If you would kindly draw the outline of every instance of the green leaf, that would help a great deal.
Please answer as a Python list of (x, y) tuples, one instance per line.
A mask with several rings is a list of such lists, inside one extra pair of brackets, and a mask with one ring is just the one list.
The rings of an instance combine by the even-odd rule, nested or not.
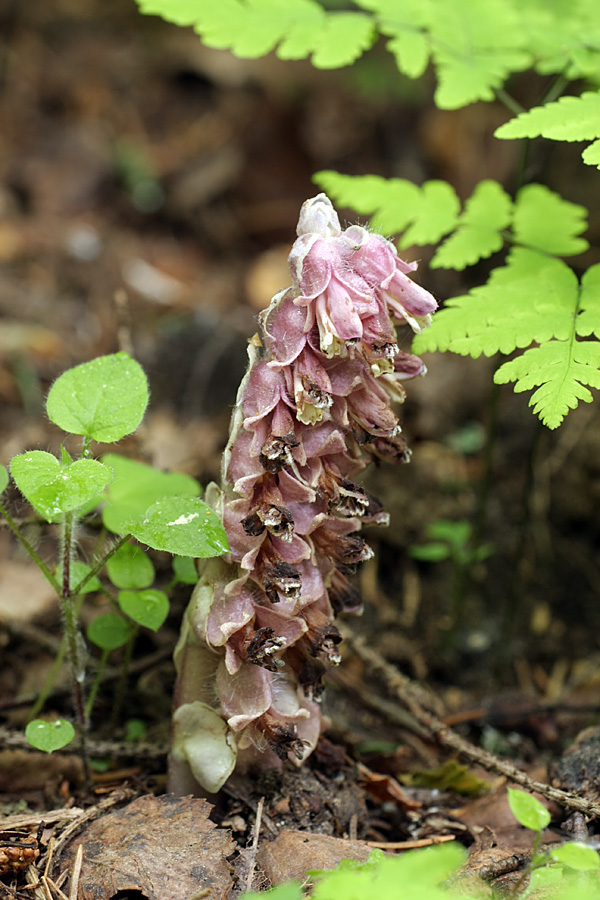
[(514, 816), (521, 825), (533, 831), (540, 832), (549, 825), (551, 818), (550, 814), (546, 808), (532, 795), (520, 790), (512, 788), (508, 788), (508, 800), (510, 808)]
[(600, 137), (600, 91), (585, 92), (578, 97), (568, 96), (562, 97), (558, 100), (522, 113), (498, 128), (495, 133), (496, 137), (506, 139), (543, 136), (543, 137), (561, 141), (581, 141)]
[[(371, 18), (355, 12), (327, 14), (322, 32), (315, 46), (311, 61), (315, 67), (325, 69), (336, 68), (352, 64), (367, 50), (373, 45), (376, 35), (373, 23)], [(290, 58), (289, 53), (289, 41), (284, 41), (277, 55), (284, 59)], [(289, 0), (283, 1), (289, 4)]]
[(290, 882), (277, 885), (265, 894), (265, 892), (256, 893), (252, 892), (243, 894), (245, 900), (302, 900), (305, 896), (302, 886), (299, 882)]
[(450, 548), (447, 544), (438, 542), (433, 542), (423, 545), (413, 545), (409, 546), (408, 550), (411, 557), (420, 561), (431, 562), (438, 562), (443, 561), (449, 558), (451, 554)]
[(199, 578), (197, 570), (193, 559), (189, 557), (174, 556), (172, 565), (177, 582), (185, 584), (196, 584)]
[(600, 388), (600, 343), (593, 341), (582, 342), (574, 340), (550, 341), (539, 347), (532, 348), (513, 360), (502, 365), (495, 373), (494, 381), (500, 384), (516, 382), (514, 390), (518, 393), (538, 387), (528, 402), (544, 424), (551, 429), (558, 427), (569, 410), (577, 407), (579, 401), (592, 402), (593, 396), (587, 387)]
[(396, 234), (408, 229), (401, 242), (401, 247), (434, 243), (454, 228), (460, 208), (459, 200), (453, 188), (446, 182), (435, 180), (425, 182), (422, 188), (405, 179), (383, 179), (377, 176), (346, 176), (326, 170), (316, 174), (312, 179), (340, 206), (352, 207), (360, 214), (372, 214), (371, 229), (386, 234)]
[(450, 299), (442, 310), (435, 315), (432, 326), (416, 337), (412, 348), (418, 353), (430, 350), (450, 351), (476, 358), (480, 355), (491, 356), (499, 352), (507, 354), (536, 342), (542, 343), (553, 338), (565, 340), (572, 335), (579, 294), (577, 280), (572, 270), (564, 262), (531, 250), (516, 248), (511, 252), (507, 266), (495, 269), (486, 285), (476, 288), (467, 295)]
[(414, 80), (424, 74), (430, 57), (431, 46), (427, 34), (414, 30), (401, 31), (391, 40), (386, 45), (388, 50), (394, 55), (399, 71)]
[(51, 722), (39, 719), (35, 719), (27, 724), (25, 734), (29, 744), (39, 750), (51, 753), (64, 747), (72, 741), (75, 735), (74, 729), (71, 723), (63, 719), (59, 719)]
[(149, 557), (139, 546), (129, 543), (125, 543), (119, 547), (115, 553), (106, 563), (107, 572), (112, 584), (119, 588), (126, 589), (136, 589), (147, 588), (153, 583), (155, 576), (154, 567)]
[(133, 591), (119, 591), (118, 599), (121, 609), (135, 622), (154, 631), (158, 630), (166, 619), (169, 611), (169, 601), (167, 596), (164, 592), (153, 589), (148, 589), (137, 592)]
[(93, 620), (88, 627), (87, 632), (87, 636), (90, 641), (103, 650), (111, 651), (127, 644), (133, 633), (132, 627), (120, 616), (114, 613), (107, 613)]
[(405, 233), (400, 242), (400, 247), (405, 248), (414, 244), (421, 245), (435, 243), (455, 226), (460, 206), (458, 199), (454, 190), (447, 182), (433, 180), (425, 183), (422, 188), (421, 203), (414, 222)]
[(587, 227), (587, 210), (581, 206), (562, 199), (559, 195), (538, 184), (531, 184), (520, 190), (515, 204), (513, 230), (516, 242), (562, 257), (584, 252), (589, 245), (585, 239), (578, 237)]
[(438, 81), (435, 97), (436, 104), (443, 109), (455, 109), (478, 100), (493, 100), (496, 89), (500, 87), (510, 73), (527, 68), (532, 58), (524, 45), (525, 41), (518, 15), (512, 4), (506, 0), (486, 0), (485, 4), (477, 0), (445, 0), (434, 5), (435, 13), (430, 26), (432, 50)]
[(451, 236), (447, 238), (438, 250), (430, 264), (432, 268), (452, 268), (460, 270), (475, 263), (482, 258), (486, 258), (503, 247), (502, 231), (511, 223), (512, 203), (509, 197), (497, 182), (488, 180), (480, 182), (467, 202), (463, 213), (458, 221), (458, 228)]
[(373, 43), (375, 32), (372, 18), (357, 12), (326, 12), (315, 0), (221, 0), (217, 3), (205, 0), (137, 0), (141, 12), (158, 15), (178, 25), (192, 25), (207, 46), (231, 51), (239, 57), (250, 58), (262, 56), (274, 50), (281, 59), (303, 59), (312, 53), (313, 65), (322, 68), (330, 68), (347, 65), (355, 61)]
[(144, 720), (137, 718), (129, 718), (126, 723), (126, 728), (125, 741), (131, 743), (140, 741), (146, 738), (148, 730), (147, 726)]
[[(403, 231), (419, 216), (423, 201), (423, 190), (410, 181), (402, 179), (389, 179), (385, 184), (385, 188), (382, 194), (381, 201), (376, 208), (370, 224), (373, 230), (386, 234), (397, 234)], [(354, 203), (350, 201), (347, 205), (354, 207)], [(358, 184), (358, 189), (362, 191), (362, 186)]]
[(166, 21), (182, 26), (190, 26), (194, 24), (197, 19), (198, 4), (197, 0), (136, 0), (140, 8), (140, 13), (161, 15)]
[[(373, 214), (384, 204), (389, 191), (395, 181), (401, 181), (400, 179), (385, 179), (377, 175), (357, 176), (347, 176), (331, 170), (323, 170), (313, 175), (312, 179), (340, 207), (352, 207), (359, 215)], [(402, 181), (403, 184), (411, 184), (410, 182)]]
[(0, 493), (2, 493), (6, 488), (9, 482), (9, 478), (8, 471), (4, 465), (0, 465)]
[(61, 375), (53, 385), (47, 397), (47, 412), (50, 419), (63, 430), (101, 442), (112, 443), (135, 431), (141, 422), (148, 403), (148, 387), (146, 377), (140, 365), (127, 354), (122, 352), (98, 358), (71, 369)]
[(226, 533), (220, 520), (209, 506), (197, 498), (169, 497), (158, 501), (149, 508), (140, 522), (131, 527), (131, 532), (139, 541), (148, 545), (157, 550), (162, 550), (178, 555), (204, 558), (217, 556), (229, 550)]
[(169, 496), (183, 496), (196, 497), (200, 492), (200, 486), (195, 479), (182, 473), (164, 473), (148, 465), (112, 453), (102, 456), (102, 461), (114, 470), (114, 478), (107, 492), (107, 502), (104, 507), (102, 517), (104, 526), (113, 533), (124, 534), (128, 532), (130, 523), (141, 520), (148, 506), (157, 500)]
[(472, 526), (467, 520), (438, 520), (433, 522), (428, 526), (427, 531), (428, 536), (435, 539), (447, 541), (453, 548), (457, 549), (465, 547), (468, 542), (472, 532)]
[(578, 335), (586, 337), (592, 335), (600, 339), (600, 263), (588, 269), (581, 279), (581, 290), (579, 306), (580, 312), (576, 321), (576, 330)]
[(585, 163), (589, 165), (594, 165), (600, 168), (600, 140), (596, 140), (585, 149), (582, 154), (582, 158)]
[[(496, 130), (495, 136), (499, 138), (510, 139), (527, 137), (531, 138), (539, 136), (560, 141), (580, 141), (600, 138), (600, 91), (582, 93), (579, 97), (565, 96), (556, 101), (532, 109), (519, 115)], [(600, 141), (595, 140), (583, 152), (582, 157), (586, 164), (600, 166)]]
[[(549, 885), (558, 883), (562, 881), (564, 876), (563, 869), (558, 866), (544, 866), (534, 870), (531, 874), (527, 890), (525, 896), (537, 891)], [(563, 900), (567, 900), (567, 895), (561, 892), (558, 896), (563, 898)]]
[(595, 870), (600, 869), (600, 857), (598, 853), (594, 848), (583, 843), (572, 841), (551, 849), (551, 855), (554, 860), (575, 870)]
[(82, 459), (64, 466), (51, 454), (44, 451), (29, 451), (14, 458), (11, 463), (11, 473), (19, 489), (40, 514), (49, 522), (53, 521), (62, 514), (79, 508), (98, 495), (112, 479), (112, 471), (98, 460)]
[[(72, 591), (85, 577), (89, 572), (91, 567), (80, 561), (73, 560), (70, 564), (70, 569), (69, 573), (70, 579), (70, 587)], [(93, 576), (85, 585), (81, 593), (84, 594), (91, 593), (100, 590), (101, 584), (97, 577)], [(62, 574), (63, 568), (62, 563), (57, 567), (56, 574), (56, 580), (62, 585)]]

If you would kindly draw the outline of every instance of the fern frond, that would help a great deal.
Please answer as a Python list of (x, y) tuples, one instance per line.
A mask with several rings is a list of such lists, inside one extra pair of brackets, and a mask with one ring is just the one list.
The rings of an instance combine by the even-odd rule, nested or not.
[[(419, 246), (436, 243), (455, 226), (460, 209), (460, 204), (454, 189), (445, 181), (432, 180), (424, 183), (421, 189), (420, 204), (413, 221), (401, 238), (400, 247), (405, 248), (415, 244)], [(376, 214), (373, 220), (373, 227), (381, 227), (382, 222)]]
[(479, 183), (471, 196), (466, 202), (464, 211), (458, 221), (458, 228), (439, 248), (430, 264), (431, 268), (453, 268), (461, 270), (501, 249), (504, 241), (501, 231), (510, 225), (512, 210), (512, 200), (496, 181), (487, 180)]
[(447, 182), (435, 180), (427, 181), (420, 187), (405, 179), (385, 179), (374, 176), (345, 176), (332, 171), (322, 171), (313, 176), (313, 180), (335, 200), (337, 205), (351, 207), (360, 214), (372, 214), (371, 228), (385, 234), (397, 234), (405, 231), (400, 243), (401, 247), (435, 243), (454, 228), (458, 217), (460, 205), (456, 192)]
[(580, 341), (573, 338), (563, 341), (552, 340), (541, 346), (529, 349), (519, 357), (504, 364), (495, 372), (494, 381), (500, 384), (515, 382), (514, 390), (518, 393), (538, 387), (529, 400), (529, 404), (545, 425), (552, 429), (559, 426), (570, 409), (576, 408), (579, 401), (592, 402), (593, 396), (589, 388), (600, 388), (600, 343), (596, 341)]
[(533, 60), (526, 47), (516, 4), (509, 0), (450, 0), (406, 3), (395, 0), (354, 0), (358, 5), (376, 13), (379, 32), (391, 38), (386, 47), (395, 56), (399, 70), (410, 77), (418, 77), (424, 72), (429, 56), (433, 59), (438, 82), (435, 97), (436, 105), (444, 109), (455, 109), (479, 100), (492, 100), (495, 90), (502, 85), (510, 72), (524, 70)]
[(600, 340), (600, 264), (596, 264), (588, 269), (583, 276), (581, 282), (580, 311), (576, 321), (576, 330), (578, 335), (583, 337), (594, 336)]
[(137, 0), (142, 12), (160, 15), (167, 20), (182, 25), (192, 25), (207, 46), (219, 49), (227, 49), (242, 58), (256, 58), (275, 50), (282, 59), (302, 59), (312, 54), (312, 64), (319, 68), (335, 68), (351, 64), (371, 46), (376, 36), (373, 18), (359, 12), (326, 12), (316, 0)]
[(441, 311), (436, 313), (431, 327), (415, 338), (413, 346), (417, 353), (428, 351), (451, 351), (476, 358), (482, 355), (491, 356), (499, 352), (505, 354), (527, 347), (534, 342), (543, 343), (553, 338), (564, 340), (571, 334), (578, 295), (578, 282), (573, 272), (563, 261), (523, 248), (517, 248), (512, 251), (507, 265), (494, 270), (488, 282), (466, 295), (450, 299)]
[[(495, 133), (496, 137), (506, 139), (541, 136), (550, 139), (569, 142), (596, 139), (600, 137), (600, 91), (588, 91), (578, 97), (568, 96), (521, 114), (498, 128)], [(600, 165), (600, 147), (593, 144), (584, 151), (584, 162), (593, 165)]]
[(587, 78), (592, 79), (600, 73), (600, 27), (597, 0), (556, 0), (551, 4), (537, 0), (524, 0), (520, 7), (521, 22), (527, 45), (535, 58), (535, 69), (541, 74), (546, 75), (562, 73), (569, 79)]
[(520, 190), (515, 203), (513, 226), (514, 238), (516, 242), (548, 253), (563, 256), (575, 255), (588, 249), (589, 245), (585, 239), (578, 237), (587, 228), (587, 210), (582, 206), (565, 200), (556, 193), (539, 184), (530, 184)]

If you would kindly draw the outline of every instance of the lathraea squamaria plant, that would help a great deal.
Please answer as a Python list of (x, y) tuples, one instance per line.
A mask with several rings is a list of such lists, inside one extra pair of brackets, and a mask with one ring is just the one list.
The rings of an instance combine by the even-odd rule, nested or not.
[(343, 230), (328, 196), (322, 193), (303, 204), (289, 261), (293, 286), (277, 294), (260, 316), (260, 333), (249, 340), (249, 368), (239, 390), (223, 464), (221, 487), (209, 485), (205, 498), (223, 519), (231, 548), (227, 558), (203, 561), (201, 576), (185, 616), (175, 655), (177, 672), (170, 765), (170, 789), (179, 794), (195, 790), (218, 791), (238, 764), (279, 765), (288, 758), (298, 763), (313, 751), (322, 727), (319, 703), (324, 670), (340, 661), (335, 615), (360, 610), (360, 596), (347, 577), (373, 553), (359, 533), (364, 522), (388, 524), (382, 505), (355, 481), (372, 457), (402, 462), (410, 457), (393, 406), (405, 400), (404, 381), (424, 373), (422, 360), (399, 350), (394, 324), (407, 323), (416, 333), (429, 324), (437, 301), (409, 277), (417, 264), (402, 261), (391, 242), (355, 224)]

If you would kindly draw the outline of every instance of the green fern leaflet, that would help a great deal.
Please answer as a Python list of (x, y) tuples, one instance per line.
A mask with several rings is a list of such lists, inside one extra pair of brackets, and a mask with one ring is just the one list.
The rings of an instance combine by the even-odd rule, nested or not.
[(496, 137), (508, 139), (540, 136), (559, 141), (580, 141), (597, 139), (583, 151), (584, 162), (600, 167), (600, 128), (600, 91), (592, 92), (587, 91), (578, 97), (568, 96), (521, 114), (498, 128), (495, 133)]
[(375, 23), (371, 17), (359, 12), (327, 12), (314, 0), (213, 0), (137, 0), (142, 13), (160, 15), (168, 21), (181, 25), (191, 25), (207, 46), (219, 49), (227, 49), (241, 58), (256, 58), (275, 51), (280, 58), (286, 60), (302, 59), (311, 55), (313, 65), (319, 68), (335, 68), (352, 64), (376, 40)]

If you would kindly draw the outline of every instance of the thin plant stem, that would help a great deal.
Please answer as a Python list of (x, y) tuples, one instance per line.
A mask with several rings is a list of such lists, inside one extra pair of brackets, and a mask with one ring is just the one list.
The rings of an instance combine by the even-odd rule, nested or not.
[(111, 731), (114, 733), (118, 723), (121, 712), (125, 702), (129, 677), (129, 672), (135, 644), (139, 628), (137, 626), (133, 631), (126, 646), (122, 663), (121, 673), (115, 689), (112, 713), (111, 718)]
[(54, 589), (58, 597), (61, 597), (62, 591), (58, 581), (26, 538), (17, 524), (8, 512), (4, 505), (0, 501), (0, 513), (6, 521), (9, 527), (17, 539), (39, 568), (46, 579)]
[(85, 673), (85, 666), (78, 625), (78, 619), (76, 606), (70, 584), (71, 568), (71, 561), (74, 549), (76, 516), (74, 512), (64, 513), (62, 536), (62, 581), (61, 604), (65, 628), (67, 655), (71, 671), (73, 697), (76, 717), (79, 728), (80, 746), (86, 781), (89, 785), (90, 779), (86, 748), (87, 720), (83, 684)]
[(526, 111), (524, 107), (507, 92), (502, 88), (498, 88), (496, 91), (496, 96), (508, 110), (516, 115), (518, 115)]
[(93, 685), (87, 698), (85, 707), (86, 717), (89, 720), (101, 682), (102, 681), (110, 650), (103, 649), (98, 665)]
[(129, 540), (130, 535), (126, 534), (119, 539), (90, 569), (89, 571), (73, 589), (73, 593), (77, 594), (81, 593), (83, 589), (94, 576), (98, 574), (106, 563), (118, 550), (121, 546)]
[(55, 684), (66, 655), (66, 640), (64, 635), (53, 663), (42, 687), (38, 694), (35, 702), (29, 713), (29, 720), (35, 719), (43, 708)]

